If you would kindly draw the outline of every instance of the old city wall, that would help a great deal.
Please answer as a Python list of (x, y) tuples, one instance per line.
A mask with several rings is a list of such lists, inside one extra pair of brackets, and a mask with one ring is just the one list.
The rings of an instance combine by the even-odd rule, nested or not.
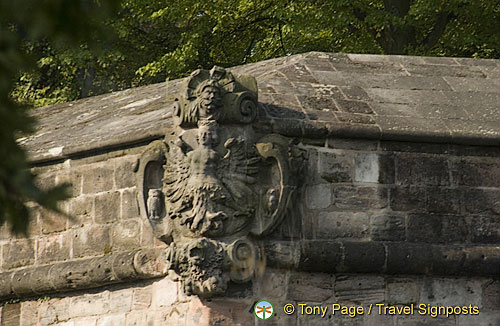
[[(263, 135), (272, 132), (296, 139), (296, 146), (306, 153), (299, 186), (283, 221), (268, 236), (257, 240), (265, 252), (265, 265), (249, 283), (230, 283), (224, 294), (208, 299), (186, 294), (180, 279), (167, 275), (166, 244), (155, 238), (150, 222), (140, 214), (138, 200), (137, 161), (151, 141), (162, 138), (171, 126), (157, 122), (170, 114), (156, 112), (166, 104), (155, 102), (164, 91), (164, 85), (146, 88), (84, 102), (89, 107), (102, 102), (100, 112), (112, 101), (131, 111), (145, 107), (128, 116), (110, 107), (112, 114), (101, 126), (97, 121), (92, 133), (78, 129), (82, 123), (62, 132), (69, 140), (63, 147), (53, 147), (66, 139), (31, 145), (33, 168), (43, 188), (69, 181), (72, 185), (72, 198), (61, 204), (61, 210), (72, 218), (34, 207), (28, 237), (13, 236), (4, 225), (1, 234), (1, 325), (64, 325), (68, 326), (141, 325), (309, 325), (411, 326), (415, 325), (492, 326), (500, 324), (500, 248), (499, 215), (500, 151), (490, 130), (483, 136), (452, 128), (452, 137), (443, 137), (443, 131), (406, 128), (401, 117), (394, 118), (402, 128), (384, 137), (374, 125), (373, 118), (382, 126), (385, 108), (410, 109), (410, 104), (369, 102), (375, 112), (367, 113), (364, 97), (379, 92), (332, 86), (329, 93), (317, 97), (323, 101), (344, 95), (330, 104), (341, 106), (334, 119), (326, 110), (297, 110), (296, 103), (311, 107), (310, 90), (304, 81), (294, 81), (305, 93), (291, 102), (279, 92), (290, 92), (282, 76), (268, 76), (267, 87), (260, 88), (260, 122), (253, 124), (257, 134)], [(395, 307), (414, 305), (478, 307), (479, 315), (466, 314), (434, 317), (429, 314), (362, 313), (355, 316), (332, 314), (331, 304), (369, 309), (371, 303)], [(265, 322), (257, 320), (252, 309), (255, 301), (266, 299), (274, 304), (275, 316)], [(315, 77), (326, 74), (325, 55), (307, 62)], [(325, 316), (302, 313), (300, 304), (330, 308)], [(293, 304), (296, 310), (291, 316), (284, 313), (284, 304)], [(438, 82), (433, 94), (443, 94)], [(136, 127), (126, 125), (137, 116)], [(460, 125), (462, 120), (445, 121)], [(288, 103), (275, 104), (278, 98)]]

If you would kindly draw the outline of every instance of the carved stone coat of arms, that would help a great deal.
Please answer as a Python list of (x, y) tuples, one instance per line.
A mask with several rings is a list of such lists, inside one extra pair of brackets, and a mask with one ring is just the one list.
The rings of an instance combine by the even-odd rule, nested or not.
[(229, 280), (236, 282), (246, 282), (254, 277), (264, 265), (265, 254), (259, 244), (259, 239), (273, 231), (285, 216), (297, 183), (296, 179), (303, 157), (303, 152), (292, 144), (291, 140), (276, 134), (258, 135), (251, 126), (258, 118), (257, 84), (254, 78), (247, 76), (234, 76), (223, 68), (215, 67), (211, 70), (197, 70), (185, 81), (184, 92), (174, 103), (175, 126), (163, 139), (151, 143), (141, 155), (137, 172), (139, 204), (142, 215), (150, 221), (156, 237), (168, 244), (168, 257), (169, 267), (180, 279), (187, 293), (208, 297), (225, 292)]

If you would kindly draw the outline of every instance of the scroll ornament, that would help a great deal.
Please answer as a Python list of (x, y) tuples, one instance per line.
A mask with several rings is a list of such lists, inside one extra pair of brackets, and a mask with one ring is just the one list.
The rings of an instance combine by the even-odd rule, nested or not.
[(174, 103), (174, 117), (176, 126), (163, 139), (150, 143), (140, 157), (137, 174), (139, 205), (142, 216), (148, 219), (157, 238), (168, 244), (168, 268), (174, 272), (182, 283), (186, 292), (206, 297), (224, 293), (229, 281), (244, 282), (251, 280), (265, 266), (265, 253), (257, 241), (273, 231), (285, 217), (291, 203), (304, 157), (304, 151), (295, 146), (291, 140), (276, 134), (259, 135), (251, 128), (258, 115), (257, 88), (255, 78), (248, 76), (234, 76), (223, 68), (215, 67), (210, 70), (197, 70), (185, 81), (184, 92)]

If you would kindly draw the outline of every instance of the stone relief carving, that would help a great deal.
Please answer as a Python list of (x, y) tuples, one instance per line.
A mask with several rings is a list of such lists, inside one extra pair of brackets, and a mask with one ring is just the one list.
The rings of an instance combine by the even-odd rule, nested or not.
[(174, 104), (176, 126), (162, 140), (152, 142), (140, 157), (137, 174), (139, 203), (141, 214), (150, 221), (156, 237), (168, 244), (168, 268), (178, 276), (187, 292), (205, 297), (223, 293), (226, 289), (228, 281), (245, 282), (253, 278), (265, 264), (265, 255), (257, 240), (272, 232), (285, 216), (295, 189), (305, 153), (294, 145), (292, 140), (276, 134), (257, 135), (251, 124), (257, 117), (257, 86), (254, 78), (247, 76), (234, 76), (223, 68), (215, 67), (211, 70), (197, 70), (186, 81), (184, 94)]

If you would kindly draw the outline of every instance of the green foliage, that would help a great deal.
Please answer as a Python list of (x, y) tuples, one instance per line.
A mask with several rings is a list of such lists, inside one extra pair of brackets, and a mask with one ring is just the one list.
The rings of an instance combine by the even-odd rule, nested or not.
[(321, 0), (309, 1), (287, 0), (217, 0), (205, 1), (183, 0), (174, 1), (154, 0), (123, 0), (116, 16), (106, 21), (106, 26), (117, 36), (112, 40), (93, 35), (101, 50), (97, 55), (84, 44), (78, 48), (40, 43), (28, 45), (29, 52), (37, 57), (38, 70), (26, 73), (20, 77), (13, 95), (19, 102), (37, 106), (66, 101), (116, 90), (180, 77), (197, 68), (209, 68), (215, 64), (226, 67), (309, 51), (398, 54), (495, 58), (500, 58), (500, 34), (494, 32), (500, 25), (500, 0), (471, 1), (467, 0)]
[[(29, 93), (25, 86), (45, 79), (47, 84), (52, 82), (43, 69), (36, 70), (36, 61), (42, 52), (46, 57), (47, 50), (39, 45), (49, 46), (51, 44), (78, 44), (82, 41), (89, 41), (94, 37), (104, 40), (105, 34), (99, 32), (100, 21), (114, 9), (109, 1), (104, 5), (84, 0), (26, 0), (12, 1), (0, 0), (0, 158), (0, 224), (9, 221), (14, 232), (26, 232), (29, 215), (27, 203), (31, 201), (57, 211), (57, 201), (67, 198), (67, 185), (62, 185), (45, 191), (35, 185), (35, 176), (30, 172), (25, 153), (16, 142), (15, 137), (33, 132), (33, 120), (27, 117), (26, 107), (13, 101), (9, 94), (19, 95)], [(66, 87), (62, 84), (48, 91), (40, 87), (35, 90), (48, 98)], [(25, 89), (19, 87), (13, 90), (20, 71), (33, 71), (32, 75), (24, 75), (19, 78), (18, 85), (24, 85)], [(38, 61), (40, 67), (53, 64), (53, 59), (48, 58)]]

